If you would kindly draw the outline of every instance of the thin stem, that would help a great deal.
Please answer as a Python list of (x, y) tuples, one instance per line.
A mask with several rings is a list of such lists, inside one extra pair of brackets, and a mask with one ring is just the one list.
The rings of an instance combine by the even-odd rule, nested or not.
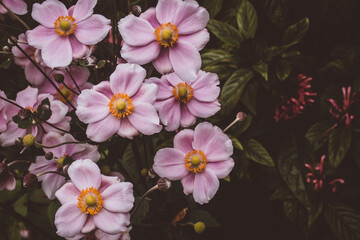
[(14, 161), (13, 161), (7, 164), (9, 166), (10, 166), (17, 163), (30, 163), (30, 161), (24, 160), (16, 160)]
[(70, 91), (77, 95), (81, 94), (79, 93), (78, 93), (72, 89), (66, 84), (64, 83), (66, 82), (62, 82), (63, 86), (69, 90)]
[(175, 225), (180, 226), (192, 226), (193, 228), (194, 224), (195, 223), (189, 222), (185, 223), (178, 223)]
[(137, 204), (131, 212), (130, 214), (133, 215), (136, 211), (145, 197), (154, 191), (158, 189), (158, 185), (155, 185), (146, 192), (145, 192), (141, 198), (138, 202)]
[[(70, 72), (67, 68), (65, 69), (66, 71), (69, 75), (76, 87), (80, 94), (81, 92), (81, 91), (78, 85)], [(77, 95), (79, 95), (78, 93)]]
[(12, 55), (12, 52), (0, 51), (0, 54)]
[(11, 15), (17, 20), (28, 30), (30, 30), (30, 27), (23, 21), (14, 13), (7, 7), (5, 5), (2, 1), (3, 0), (0, 0), (0, 4), (7, 10), (10, 15)]
[(237, 117), (233, 122), (228, 125), (223, 131), (224, 134), (228, 129), (229, 129), (235, 124), (239, 121), (240, 121)]
[(66, 177), (65, 175), (59, 172), (55, 171), (46, 171), (48, 172), (43, 172), (35, 175), (38, 177), (39, 177), (46, 174), (52, 173), (60, 175)]
[(36, 144), (39, 146), (45, 148), (54, 148), (62, 145), (69, 144), (84, 144), (90, 142), (88, 141), (84, 141), (78, 142), (72, 141), (74, 142), (64, 142), (56, 145), (50, 146), (46, 146), (39, 143)]

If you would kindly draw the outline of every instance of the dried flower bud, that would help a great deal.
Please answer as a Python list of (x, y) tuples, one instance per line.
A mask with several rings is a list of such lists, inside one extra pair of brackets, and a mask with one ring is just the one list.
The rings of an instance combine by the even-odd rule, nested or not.
[(137, 5), (134, 5), (131, 10), (131, 12), (134, 16), (139, 17), (142, 11), (141, 7)]
[(23, 186), (27, 188), (28, 187), (35, 185), (38, 181), (38, 180), (37, 176), (31, 173), (29, 173), (25, 175), (23, 179)]
[(23, 109), (19, 110), (18, 114), (17, 114), (21, 120), (23, 120), (29, 118), (31, 114), (31, 110), (27, 109)]
[(246, 120), (247, 116), (247, 114), (243, 112), (238, 112), (240, 113), (237, 113), (236, 117), (239, 121), (243, 121)]
[(203, 233), (204, 232), (206, 227), (204, 223), (202, 222), (198, 222), (194, 224), (194, 231), (199, 234)]
[(141, 171), (141, 175), (145, 177), (146, 175), (147, 177), (148, 169), (147, 168), (143, 168)]
[(62, 83), (64, 80), (64, 76), (61, 74), (56, 74), (55, 73), (54, 78), (57, 83)]
[(54, 159), (53, 158), (53, 153), (51, 152), (47, 152), (45, 155), (45, 159), (50, 160)]
[[(17, 43), (18, 40), (17, 39), (15, 36), (11, 36), (8, 40), (8, 44), (13, 45), (15, 44), (13, 42)], [(12, 38), (13, 41), (11, 41)]]
[(156, 177), (155, 170), (154, 172), (153, 168), (152, 168), (148, 170), (148, 176), (153, 179), (154, 178)]
[(28, 134), (24, 136), (23, 140), (23, 144), (25, 147), (29, 147), (33, 145), (35, 142), (35, 137), (33, 135), (29, 134)]
[(166, 192), (171, 186), (171, 181), (165, 178), (161, 178), (157, 181), (158, 189), (161, 191)]
[(3, 49), (4, 52), (10, 52), (10, 48), (8, 46), (4, 46)]

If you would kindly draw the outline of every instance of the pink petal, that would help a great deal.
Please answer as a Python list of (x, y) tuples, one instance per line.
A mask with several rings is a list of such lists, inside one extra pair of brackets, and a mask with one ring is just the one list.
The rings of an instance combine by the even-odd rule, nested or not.
[(93, 215), (95, 226), (99, 229), (109, 234), (117, 234), (126, 231), (126, 226), (130, 224), (130, 214), (126, 213), (114, 213), (109, 211), (104, 208), (102, 208), (98, 214), (94, 215)]
[(194, 188), (194, 184), (195, 176), (197, 174), (190, 173), (184, 177), (181, 181), (183, 188), (184, 194), (188, 195), (193, 193)]
[(51, 29), (41, 26), (43, 25), (40, 25), (38, 26), (32, 30), (28, 30), (26, 33), (27, 37), (27, 42), (28, 40), (29, 45), (33, 46), (33, 47), (41, 49), (42, 48), (47, 44), (54, 41), (56, 39), (60, 37), (58, 36), (54, 30), (55, 29)]
[[(63, 143), (62, 135), (59, 134), (54, 132), (50, 132), (44, 136), (42, 140), (42, 144), (43, 144), (46, 146), (52, 146), (60, 144), (62, 141)], [(52, 152), (54, 156), (59, 158), (63, 156), (64, 154), (68, 154), (65, 152), (66, 146), (67, 145), (62, 145), (57, 147), (49, 149), (44, 149), (44, 151), (48, 152)], [(67, 135), (69, 135), (68, 133)]]
[(41, 24), (47, 28), (54, 28), (54, 23), (57, 19), (58, 17), (63, 16), (68, 16), (67, 8), (66, 8), (64, 4), (59, 1), (46, 1), (41, 4), (35, 3), (33, 6), (32, 13), (31, 15), (33, 19)]
[(184, 35), (188, 34), (195, 33), (202, 30), (206, 27), (207, 23), (209, 20), (209, 14), (205, 8), (196, 6), (196, 5), (190, 2), (182, 2), (181, 6), (178, 8), (174, 16), (173, 22), (172, 23), (176, 25), (178, 29), (180, 35)]
[(80, 192), (72, 182), (67, 182), (58, 190), (56, 191), (55, 195), (62, 205), (64, 205), (67, 203), (77, 203), (78, 201), (77, 197), (78, 198), (81, 192)]
[[(130, 237), (127, 239), (122, 238), (122, 234), (121, 233), (113, 235), (109, 234), (106, 233), (98, 229), (98, 230), (95, 231), (95, 235), (96, 239), (107, 240), (130, 240)], [(127, 235), (129, 235), (128, 232)]]
[(57, 234), (62, 237), (68, 238), (73, 237), (80, 232), (86, 222), (87, 218), (87, 214), (81, 212), (81, 210), (77, 207), (77, 203), (73, 202), (71, 202), (63, 205), (59, 208), (55, 215), (55, 222), (54, 222), (57, 229)]
[(184, 82), (183, 80), (179, 78), (179, 76), (174, 73), (171, 73), (165, 76), (170, 84), (174, 87), (181, 83), (185, 83)]
[[(70, 123), (71, 117), (67, 116), (59, 122), (58, 122), (52, 125), (63, 130), (68, 131), (70, 130)], [(49, 132), (53, 131), (59, 133), (64, 133), (61, 131), (56, 129), (49, 125), (45, 123), (43, 123), (42, 126), (43, 127), (38, 129), (42, 130), (42, 128), (46, 131), (44, 132)]]
[(54, 124), (59, 122), (63, 120), (65, 117), (68, 111), (68, 107), (62, 102), (58, 100), (53, 100), (55, 101), (51, 101), (50, 106), (50, 108), (52, 112), (52, 114), (49, 120), (47, 121), (50, 123), (54, 123)]
[(99, 167), (93, 162), (91, 160), (85, 159), (87, 160), (78, 160), (73, 162), (70, 166), (68, 170), (68, 174), (70, 178), (79, 191), (81, 191), (84, 189), (93, 187), (97, 189), (99, 189), (99, 188), (101, 184), (101, 176)]
[(224, 178), (229, 175), (233, 168), (235, 163), (234, 164), (234, 160), (231, 158), (228, 159), (223, 161), (212, 162), (208, 162), (206, 166), (206, 171), (210, 171), (214, 173), (215, 174), (217, 178)]
[(221, 129), (215, 126), (213, 127), (216, 129), (216, 133), (213, 138), (209, 141), (207, 146), (204, 150), (204, 152), (209, 162), (221, 161), (229, 159), (229, 158), (233, 153), (233, 149), (232, 142), (227, 135), (223, 133)]
[(97, 2), (97, 0), (79, 0), (76, 4), (74, 8), (72, 16), (75, 18), (76, 22), (77, 23), (87, 18), (93, 14), (93, 9), (95, 6)]
[(44, 177), (42, 183), (42, 188), (46, 196), (51, 200), (55, 199), (55, 193), (60, 187), (64, 185), (65, 181), (65, 177), (52, 173), (51, 173), (44, 175)]
[[(3, 0), (4, 5), (8, 7), (12, 12), (18, 15), (23, 15), (27, 13), (27, 4), (23, 1), (25, 0)], [(4, 9), (6, 11), (2, 13), (4, 13), (7, 11)]]
[(93, 89), (89, 90), (83, 90), (79, 96), (77, 102), (78, 106), (77, 107), (76, 114), (82, 122), (89, 123), (91, 123), (99, 121), (107, 117), (110, 113), (109, 107), (108, 104), (110, 101), (110, 99), (102, 94), (98, 92)]
[[(162, 74), (166, 74), (174, 71), (169, 56), (169, 48), (162, 48), (158, 56), (155, 60), (152, 61), (153, 65), (158, 72)], [(159, 44), (156, 45), (160, 46)]]
[(15, 145), (15, 140), (19, 137), (24, 137), (26, 134), (26, 129), (20, 129), (17, 124), (13, 122), (9, 122), (7, 126), (7, 130), (4, 132), (0, 134), (0, 142), (2, 145), (2, 147), (6, 147)]
[(134, 201), (133, 190), (133, 186), (131, 183), (127, 182), (121, 182), (114, 184), (106, 189), (104, 191), (101, 195), (103, 198), (104, 204), (103, 202), (103, 207), (108, 210), (112, 212), (124, 212), (124, 213), (128, 212), (132, 209)]
[(179, 0), (159, 0), (157, 5), (156, 8), (156, 16), (159, 23), (163, 23), (172, 22), (173, 19), (175, 15), (176, 11), (181, 5)]
[(34, 107), (38, 100), (38, 90), (37, 88), (33, 88), (29, 86), (27, 88), (17, 93), (16, 99), (16, 103), (23, 107)]
[(45, 64), (51, 68), (59, 67), (63, 67), (67, 66), (71, 63), (72, 59), (72, 50), (70, 42), (68, 37), (66, 37), (58, 36), (58, 37), (47, 43), (43, 46), (41, 53), (41, 55), (43, 59)]
[(170, 180), (179, 180), (184, 178), (189, 172), (185, 166), (185, 154), (179, 150), (172, 148), (162, 148), (155, 154), (154, 161), (153, 169), (160, 177), (164, 177), (169, 179)]
[(143, 19), (130, 14), (124, 18), (121, 19), (118, 24), (118, 27), (122, 37), (123, 37), (124, 42), (132, 46), (144, 46), (156, 40), (155, 31), (155, 30), (149, 22)]
[(72, 57), (75, 59), (79, 59), (85, 56), (87, 52), (87, 46), (79, 42), (75, 36), (74, 35), (70, 35), (69, 38), (71, 46), (72, 52)]
[(127, 61), (131, 63), (135, 63), (141, 65), (146, 64), (152, 61), (158, 57), (160, 53), (161, 47), (156, 41), (154, 41), (144, 46), (134, 46), (128, 45), (125, 41), (123, 44), (120, 52), (122, 57)]
[[(70, 72), (73, 77), (80, 88), (81, 89), (85, 88), (84, 87), (85, 82), (86, 83), (90, 76), (90, 72), (88, 68), (85, 68), (77, 66), (70, 66), (69, 69)], [(71, 78), (69, 75), (70, 74), (65, 73), (65, 77), (64, 82), (71, 87), (74, 88), (76, 87)]]
[(161, 131), (162, 127), (159, 123), (159, 118), (156, 111), (154, 106), (149, 103), (137, 103), (135, 104), (134, 105), (134, 109), (133, 113), (128, 116), (128, 118), (131, 124), (140, 132), (146, 135), (151, 135), (155, 133), (157, 133)]
[(156, 11), (154, 7), (152, 7), (148, 9), (139, 16), (141, 18), (145, 20), (151, 24), (151, 25), (154, 29), (158, 27), (160, 25), (156, 17)]
[(120, 126), (120, 120), (115, 117), (111, 114), (110, 113), (107, 117), (99, 121), (90, 123), (87, 128), (86, 133), (89, 138), (94, 141), (98, 142), (102, 142), (106, 140), (113, 135), (119, 130)]
[[(101, 159), (99, 158), (101, 157), (99, 152), (98, 151), (98, 147), (94, 145), (86, 144), (83, 145), (84, 149), (83, 151), (76, 152), (71, 155), (73, 158), (74, 159), (89, 159), (95, 162), (96, 162)], [(73, 144), (77, 146), (80, 144)]]
[(194, 140), (192, 144), (193, 148), (196, 149), (201, 150), (204, 152), (207, 146), (210, 141), (216, 134), (217, 133), (216, 130), (213, 125), (207, 122), (203, 122), (199, 124), (198, 124), (195, 129), (194, 132)]
[(219, 187), (219, 181), (215, 174), (214, 173), (210, 171), (206, 171), (206, 167), (204, 173), (196, 174), (195, 176), (193, 194), (194, 199), (197, 203), (201, 204), (208, 203), (215, 195)]
[(210, 37), (209, 33), (207, 29), (204, 29), (197, 32), (191, 34), (185, 35), (181, 35), (181, 40), (183, 41), (191, 44), (199, 51), (203, 49), (210, 39)]
[(180, 109), (180, 104), (178, 100), (173, 97), (169, 98), (169, 99), (161, 101), (157, 101), (155, 104), (156, 109), (158, 109), (161, 122), (167, 127), (164, 128), (168, 131), (173, 131), (177, 129), (179, 127), (180, 123), (181, 114)]
[(143, 103), (141, 102), (153, 104), (155, 102), (158, 89), (157, 85), (156, 84), (148, 83), (144, 83), (139, 87), (141, 88), (137, 91), (136, 95), (133, 96), (132, 99), (134, 103)]
[(162, 76), (160, 79), (155, 77), (150, 78), (145, 80), (146, 83), (153, 83), (157, 85), (158, 87), (158, 89), (156, 99), (159, 100), (164, 100), (169, 98), (173, 96), (172, 89), (173, 91), (173, 88), (168, 82), (166, 78), (167, 77)]
[(30, 63), (26, 64), (24, 70), (26, 78), (31, 84), (36, 85), (40, 85), (44, 82), (45, 78), (44, 76), (33, 63), (29, 62)]
[(84, 44), (89, 45), (93, 45), (98, 43), (104, 39), (107, 35), (109, 31), (111, 28), (110, 24), (110, 20), (101, 15), (97, 14), (94, 14), (88, 18), (78, 23), (77, 22), (77, 27), (74, 33), (74, 34), (79, 41)]
[(172, 65), (175, 72), (179, 77), (185, 81), (191, 82), (196, 80), (198, 71), (200, 70), (201, 64), (201, 58), (199, 53), (197, 49), (192, 45), (179, 39), (173, 48), (169, 49), (169, 57)]
[(133, 137), (138, 135), (139, 133), (139, 132), (130, 122), (127, 118), (123, 118), (125, 119), (121, 119), (120, 127), (118, 131), (117, 132), (118, 135), (125, 138), (133, 139)]
[(146, 76), (146, 70), (140, 66), (136, 64), (131, 64), (127, 63), (125, 64), (121, 64), (117, 65), (115, 72), (113, 72), (110, 76), (110, 86), (111, 90), (115, 93), (125, 93), (131, 98), (138, 91), (142, 84)]
[(195, 124), (196, 120), (196, 118), (188, 109), (187, 105), (185, 104), (181, 104), (180, 106), (181, 116), (180, 123), (182, 127), (189, 127)]
[(191, 85), (194, 91), (193, 97), (200, 101), (205, 102), (210, 102), (215, 101), (219, 97), (220, 91), (220, 87), (217, 86), (220, 84), (217, 74), (200, 71), (198, 75), (198, 76), (197, 80), (192, 83)]
[(185, 154), (186, 154), (194, 150), (192, 147), (192, 143), (194, 139), (194, 131), (190, 129), (184, 129), (175, 135), (173, 142), (174, 142), (174, 148), (181, 151)]
[(213, 102), (201, 102), (193, 98), (187, 103), (187, 107), (192, 114), (198, 117), (205, 118), (207, 118), (216, 114), (221, 108), (221, 106), (217, 100)]
[(107, 188), (116, 183), (119, 182), (117, 177), (113, 176), (109, 176), (101, 175), (101, 187), (97, 190), (101, 193), (107, 189)]
[(89, 216), (87, 219), (87, 220), (81, 231), (83, 233), (87, 233), (93, 231), (96, 227), (94, 223), (93, 217)]
[(91, 89), (95, 90), (95, 91), (100, 93), (107, 97), (109, 100), (109, 102), (112, 97), (113, 97), (114, 93), (111, 91), (110, 86), (110, 82), (108, 81), (103, 81), (98, 84), (92, 87), (94, 88)]

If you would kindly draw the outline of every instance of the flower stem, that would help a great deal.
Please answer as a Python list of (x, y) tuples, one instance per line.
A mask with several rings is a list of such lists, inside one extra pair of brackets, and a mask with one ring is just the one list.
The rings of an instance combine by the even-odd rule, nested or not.
[(143, 195), (136, 205), (133, 209), (130, 214), (133, 215), (136, 211), (145, 197), (154, 191), (158, 189), (158, 185), (155, 185), (146, 192)]
[(52, 173), (60, 175), (64, 177), (67, 177), (65, 175), (59, 172), (55, 171), (46, 171), (48, 172), (43, 172), (35, 175), (38, 177), (39, 177), (46, 174)]
[(25, 160), (16, 160), (14, 161), (13, 161), (7, 164), (9, 166), (10, 166), (17, 163), (31, 163), (29, 161)]
[[(69, 75), (76, 87), (79, 92), (80, 94), (81, 92), (81, 91), (79, 87), (74, 78), (68, 69), (69, 68), (65, 68), (66, 71)], [(79, 95), (78, 93), (77, 95)]]
[(65, 142), (55, 145), (50, 146), (46, 146), (42, 144), (38, 143), (36, 143), (36, 145), (41, 147), (44, 148), (54, 148), (62, 145), (69, 144), (84, 144), (90, 142), (88, 141), (77, 142), (73, 141), (74, 142)]
[(28, 30), (30, 30), (30, 27), (23, 21), (14, 13), (7, 7), (5, 5), (2, 0), (0, 0), (0, 4), (7, 10), (10, 15), (11, 15), (18, 21)]

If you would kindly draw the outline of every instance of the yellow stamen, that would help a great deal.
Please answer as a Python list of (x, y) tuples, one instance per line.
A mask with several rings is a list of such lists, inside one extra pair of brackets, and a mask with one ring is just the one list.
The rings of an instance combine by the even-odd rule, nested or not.
[(57, 166), (58, 168), (62, 168), (65, 158), (69, 155), (68, 154), (64, 154), (63, 156), (57, 159)]
[(88, 206), (92, 206), (96, 205), (96, 197), (93, 195), (87, 195), (85, 198), (85, 202)]
[(200, 150), (194, 150), (190, 152), (185, 156), (185, 167), (190, 171), (194, 173), (196, 173), (203, 172), (206, 166), (207, 162), (207, 160), (205, 154)]
[(160, 26), (155, 29), (155, 33), (156, 39), (159, 44), (164, 46), (165, 48), (169, 46), (173, 47), (176, 42), (177, 42), (179, 34), (177, 33), (178, 31), (177, 26), (169, 22), (165, 24), (162, 23), (161, 26)]
[(70, 35), (70, 34), (74, 33), (75, 30), (77, 26), (75, 23), (75, 18), (71, 16), (61, 16), (57, 18), (57, 19), (54, 23), (54, 28), (57, 34), (64, 36)]
[(183, 82), (183, 83), (176, 84), (178, 85), (172, 88), (174, 89), (172, 90), (174, 97), (180, 101), (180, 102), (185, 103), (189, 102), (192, 99), (193, 95), (194, 92), (192, 87), (187, 83)]
[(200, 165), (201, 161), (201, 158), (198, 156), (196, 155), (191, 158), (191, 162), (192, 166), (196, 166)]
[(168, 42), (168, 41), (172, 40), (172, 38), (173, 32), (169, 29), (166, 28), (162, 30), (160, 35), (163, 40)]
[(109, 109), (113, 116), (119, 118), (117, 119), (124, 118), (129, 115), (134, 111), (134, 106), (132, 102), (132, 101), (127, 94), (123, 93), (116, 93), (111, 99), (109, 103), (108, 102)]
[[(63, 85), (59, 87), (60, 90), (63, 95), (70, 101), (73, 97), (74, 93), (68, 89), (64, 86)], [(59, 100), (65, 103), (67, 102), (59, 92), (57, 92), (57, 96)], [(69, 88), (71, 89), (70, 86)]]
[(78, 198), (78, 206), (77, 206), (81, 211), (86, 213), (87, 214), (95, 215), (96, 214), (101, 210), (103, 202), (101, 195), (96, 188), (90, 187), (92, 188), (87, 188), (82, 190)]
[(119, 111), (123, 111), (126, 107), (126, 102), (123, 100), (118, 100), (115, 105), (115, 108)]
[(60, 29), (64, 31), (65, 32), (67, 32), (71, 27), (71, 26), (70, 22), (64, 19), (63, 19), (59, 21), (59, 25)]

